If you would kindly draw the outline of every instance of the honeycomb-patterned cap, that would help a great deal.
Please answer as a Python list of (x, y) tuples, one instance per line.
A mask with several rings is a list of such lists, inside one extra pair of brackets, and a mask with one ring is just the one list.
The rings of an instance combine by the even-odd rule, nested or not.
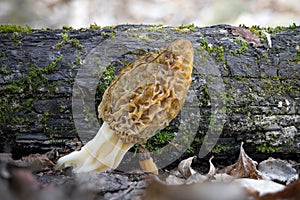
[(194, 51), (190, 41), (181, 39), (177, 39), (167, 46), (162, 48), (159, 53), (150, 53), (133, 62), (121, 71), (104, 93), (102, 101), (98, 107), (99, 117), (109, 124), (110, 128), (116, 131), (116, 133), (124, 142), (137, 143), (143, 143), (157, 132), (167, 126), (172, 119), (176, 117), (183, 105), (191, 82), (191, 76), (193, 65), (193, 57)]

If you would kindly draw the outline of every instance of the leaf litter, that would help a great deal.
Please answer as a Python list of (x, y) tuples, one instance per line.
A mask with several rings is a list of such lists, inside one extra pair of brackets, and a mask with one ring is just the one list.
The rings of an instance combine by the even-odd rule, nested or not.
[[(208, 173), (204, 175), (201, 174), (192, 168), (192, 164), (196, 157), (190, 157), (180, 162), (177, 169), (172, 172), (166, 179), (166, 182), (160, 179), (155, 181), (147, 188), (146, 195), (154, 194), (156, 193), (155, 199), (180, 199), (184, 196), (180, 195), (184, 193), (185, 199), (209, 199), (213, 200), (220, 199), (252, 199), (256, 200), (289, 199), (300, 200), (300, 188), (300, 183), (297, 170), (288, 162), (278, 159), (270, 158), (260, 163), (259, 164), (248, 156), (245, 151), (242, 142), (240, 149), (240, 153), (237, 162), (222, 169), (217, 169), (212, 162), (213, 158), (212, 156), (209, 160), (210, 168)], [(291, 184), (287, 186), (283, 184)], [(210, 194), (206, 194), (208, 190)]]
[[(228, 200), (277, 200), (281, 199), (296, 200), (300, 200), (300, 183), (298, 171), (294, 167), (298, 165), (284, 160), (270, 158), (258, 163), (246, 154), (242, 143), (240, 149), (240, 153), (236, 163), (220, 169), (216, 168), (213, 163), (213, 156), (209, 160), (209, 170), (205, 175), (191, 167), (198, 157), (194, 156), (181, 161), (176, 168), (159, 175), (137, 171), (127, 173), (114, 171), (94, 174), (72, 174), (72, 169), (67, 169), (54, 172), (53, 167), (58, 155), (55, 149), (46, 154), (32, 154), (19, 160), (13, 160), (12, 155), (4, 153), (0, 154), (0, 199), (14, 200), (21, 199), (74, 199), (78, 200), (85, 199), (142, 199), (146, 200), (151, 199), (161, 200), (170, 199), (175, 200), (179, 199)], [(50, 179), (45, 181), (46, 176)]]

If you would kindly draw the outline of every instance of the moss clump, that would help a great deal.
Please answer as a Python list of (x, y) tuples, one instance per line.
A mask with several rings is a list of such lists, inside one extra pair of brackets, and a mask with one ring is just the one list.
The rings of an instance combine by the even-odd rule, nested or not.
[(19, 121), (16, 118), (15, 108), (13, 106), (14, 100), (12, 98), (8, 97), (3, 97), (1, 98), (0, 99), (0, 126), (2, 127), (7, 125), (8, 124), (12, 123), (16, 123)]
[(62, 60), (63, 56), (61, 56), (56, 58), (48, 65), (49, 66), (45, 68), (44, 71), (44, 72), (48, 74), (48, 73), (53, 72), (54, 68), (57, 66), (58, 62), (60, 62)]
[(114, 79), (116, 70), (112, 65), (109, 65), (107, 69), (103, 72), (104, 73), (100, 75), (102, 76), (98, 78), (100, 78), (100, 84), (99, 82), (98, 87), (97, 90), (101, 93), (99, 94), (104, 94), (105, 91), (109, 86)]
[(248, 46), (247, 42), (243, 41), (242, 42), (242, 43), (240, 47), (240, 48), (235, 51), (236, 54), (241, 54), (247, 51), (248, 51)]
[(95, 23), (94, 24), (90, 24), (90, 25), (89, 29), (93, 29), (92, 30), (96, 29), (100, 29), (102, 27), (100, 26)]
[(261, 38), (265, 38), (266, 36), (265, 32), (266, 33), (267, 32), (266, 28), (261, 28), (260, 26), (254, 25), (256, 26), (253, 26), (249, 28), (247, 27), (251, 32)]
[(294, 55), (292, 60), (290, 60), (296, 64), (300, 63), (300, 50), (297, 50), (296, 54)]
[(7, 69), (5, 65), (2, 65), (0, 69), (0, 74), (5, 75), (11, 74), (10, 73)]
[(188, 33), (190, 31), (194, 31), (195, 29), (195, 28), (194, 24), (186, 25), (181, 24), (183, 25), (176, 27), (175, 27), (171, 29), (179, 32), (182, 33)]
[(73, 30), (73, 28), (69, 26), (63, 26), (63, 28), (62, 26), (63, 30), (67, 30), (68, 31)]
[(212, 150), (213, 153), (219, 153), (228, 151), (232, 149), (232, 147), (227, 145), (222, 145), (218, 144), (214, 146)]
[(22, 40), (20, 37), (19, 33), (18, 32), (14, 32), (13, 34), (12, 32), (11, 40), (16, 43), (21, 44)]
[(218, 46), (220, 47), (217, 47), (217, 52), (216, 61), (221, 62), (223, 61), (224, 57), (224, 48), (222, 46)]
[(69, 38), (69, 34), (68, 31), (64, 31), (66, 32), (60, 34), (62, 38), (62, 41), (61, 41), (54, 46), (54, 48), (59, 48), (69, 43), (74, 47), (80, 50), (84, 48), (84, 46), (80, 44), (79, 40), (75, 38)]
[(4, 25), (0, 25), (0, 33), (15, 33), (13, 32), (20, 33), (32, 33), (32, 29), (28, 26), (27, 25), (24, 27), (23, 27), (19, 25), (14, 25), (6, 24), (2, 24)]
[(292, 29), (296, 29), (297, 27), (296, 23), (294, 23), (290, 25), (289, 28)]
[(168, 144), (168, 142), (172, 140), (175, 134), (167, 131), (159, 131), (157, 134), (152, 137), (146, 142), (145, 147), (150, 151), (156, 151), (163, 147), (164, 146)]
[(221, 62), (224, 61), (225, 50), (224, 50), (223, 46), (218, 46), (211, 44), (206, 41), (204, 37), (202, 37), (200, 38), (201, 42), (200, 46), (206, 50), (206, 51), (210, 53), (214, 53), (215, 54), (215, 58), (217, 62)]
[(277, 151), (278, 151), (279, 147), (274, 147), (276, 146), (269, 145), (265, 143), (262, 144), (258, 146), (256, 146), (256, 150), (257, 150), (263, 153), (273, 153)]

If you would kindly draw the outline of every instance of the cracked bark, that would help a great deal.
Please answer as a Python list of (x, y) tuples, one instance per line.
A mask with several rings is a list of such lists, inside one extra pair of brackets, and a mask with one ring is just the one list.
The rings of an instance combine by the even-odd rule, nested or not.
[[(96, 118), (95, 108), (101, 99), (101, 92), (96, 91), (95, 81), (101, 88), (106, 86), (108, 73), (104, 72), (101, 77), (102, 69), (109, 67), (117, 72), (126, 64), (145, 52), (157, 49), (174, 39), (180, 37), (191, 40), (195, 48), (195, 57), (193, 81), (186, 104), (185, 109), (165, 130), (170, 131), (177, 131), (180, 138), (189, 133), (180, 130), (182, 124), (188, 128), (191, 121), (197, 126), (196, 137), (203, 138), (209, 129), (213, 127), (214, 131), (222, 133), (218, 141), (218, 148), (212, 153), (224, 161), (237, 159), (231, 155), (238, 153), (240, 143), (244, 141), (246, 150), (251, 153), (268, 156), (273, 153), (284, 158), (292, 157), (299, 160), (300, 138), (299, 134), (300, 126), (300, 66), (299, 61), (300, 27), (275, 30), (271, 35), (272, 48), (268, 43), (266, 37), (262, 36), (258, 45), (254, 39), (242, 33), (234, 33), (235, 28), (228, 25), (221, 25), (201, 28), (196, 27), (191, 30), (189, 28), (134, 25), (124, 25), (116, 27), (91, 30), (35, 30), (31, 33), (0, 33), (0, 107), (0, 148), (1, 152), (12, 151), (16, 157), (35, 152), (43, 152), (55, 148), (65, 151), (77, 145), (75, 138), (79, 136), (85, 142), (95, 134), (100, 126)], [(193, 142), (192, 147), (195, 155), (200, 149), (201, 142)], [(217, 126), (212, 126), (213, 122), (222, 122)], [(74, 81), (78, 85), (73, 88)], [(90, 66), (93, 71), (87, 71)], [(215, 110), (220, 111), (213, 115)]]

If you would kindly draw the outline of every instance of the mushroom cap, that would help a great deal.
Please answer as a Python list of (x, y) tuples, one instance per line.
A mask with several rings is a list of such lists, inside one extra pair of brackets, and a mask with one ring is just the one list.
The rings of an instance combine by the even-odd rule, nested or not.
[(172, 119), (176, 117), (183, 105), (191, 82), (191, 76), (193, 65), (193, 57), (194, 51), (190, 41), (181, 39), (176, 39), (167, 46), (162, 48), (159, 53), (150, 53), (131, 63), (121, 71), (104, 93), (102, 101), (98, 107), (99, 117), (109, 124), (110, 128), (114, 130), (119, 138), (124, 142), (129, 143), (143, 143), (157, 132), (167, 126)]

